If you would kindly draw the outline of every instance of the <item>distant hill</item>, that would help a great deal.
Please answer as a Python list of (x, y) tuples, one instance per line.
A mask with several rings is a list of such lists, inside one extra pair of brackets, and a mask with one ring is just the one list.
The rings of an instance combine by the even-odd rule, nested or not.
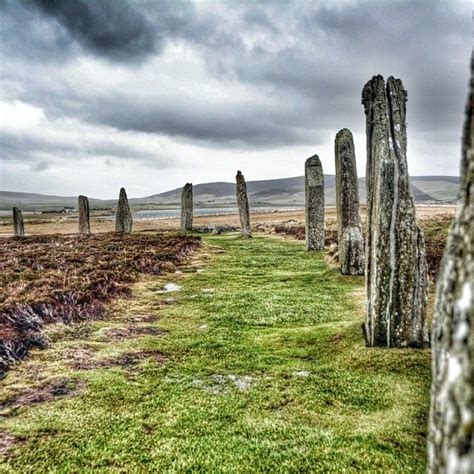
[[(297, 177), (247, 182), (250, 204), (275, 205), (291, 205), (298, 206), (304, 204), (304, 176)], [(411, 178), (410, 182), (412, 192), (416, 202), (451, 203), (456, 201), (459, 185), (459, 177), (447, 176), (420, 176)], [(193, 190), (195, 203), (205, 205), (235, 204), (235, 184), (228, 182), (218, 182), (216, 183), (207, 183), (194, 185)], [(143, 204), (150, 203), (174, 205), (180, 203), (181, 187), (161, 194), (130, 200), (135, 204)], [(335, 175), (325, 175), (325, 197), (327, 205), (335, 205)], [(366, 200), (365, 183), (365, 178), (359, 178), (359, 192), (362, 203)]]
[[(302, 206), (304, 202), (304, 176), (287, 178), (255, 181), (248, 181), (247, 186), (251, 205), (282, 206)], [(459, 177), (449, 176), (413, 176), (410, 181), (412, 192), (416, 202), (421, 203), (452, 203), (456, 201), (459, 185)], [(14, 206), (27, 210), (59, 210), (65, 207), (77, 207), (77, 196), (52, 196), (40, 194), (0, 191), (0, 210), (9, 210)], [(221, 206), (235, 204), (235, 184), (230, 182), (216, 182), (193, 185), (195, 206)], [(181, 187), (166, 192), (145, 197), (130, 199), (131, 205), (136, 208), (175, 206), (179, 205), (181, 196)], [(325, 197), (327, 205), (335, 205), (335, 175), (325, 175)], [(92, 208), (113, 208), (116, 204), (116, 200), (103, 200), (90, 198), (90, 204)], [(361, 202), (365, 202), (365, 178), (359, 178), (359, 189)]]

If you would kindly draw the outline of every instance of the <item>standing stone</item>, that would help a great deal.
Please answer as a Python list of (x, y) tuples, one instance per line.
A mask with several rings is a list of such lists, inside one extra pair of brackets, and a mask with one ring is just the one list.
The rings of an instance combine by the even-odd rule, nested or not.
[(130, 209), (126, 192), (124, 188), (121, 188), (119, 198), (117, 209), (116, 220), (116, 232), (125, 233), (131, 233), (133, 221), (132, 216)]
[(338, 234), (339, 260), (342, 274), (355, 275), (363, 275), (365, 263), (364, 252), (364, 240), (361, 227), (359, 207), (358, 181), (353, 139), (352, 133), (347, 129), (342, 129), (337, 133), (335, 141), (336, 194), (336, 199)]
[(428, 443), (428, 473), (474, 473), (474, 303), (474, 260), (473, 256), (474, 244), (473, 224), (474, 142), (474, 90), (473, 61), (471, 65), (471, 79), (463, 137), (461, 168), (461, 180), (458, 211), (450, 230), (438, 280), (434, 313), (432, 341), (432, 367), (433, 371)]
[(24, 222), (22, 214), (22, 211), (16, 207), (13, 207), (13, 220), (14, 232), (14, 236), (18, 236), (21, 237), (25, 235), (24, 228)]
[(90, 219), (89, 202), (87, 197), (80, 195), (78, 198), (79, 223), (79, 234), (90, 234)]
[(193, 188), (191, 183), (187, 183), (183, 188), (182, 192), (181, 201), (181, 231), (188, 231), (192, 230), (193, 222)]
[(305, 165), (305, 226), (306, 244), (307, 250), (324, 250), (324, 177), (321, 163), (318, 156), (314, 155), (306, 160)]
[(429, 343), (426, 318), (427, 288), (428, 284), (424, 237), (416, 221), (415, 208), (409, 186), (406, 155), (406, 105), (407, 95), (401, 80), (390, 77), (386, 85), (382, 76), (374, 76), (365, 86), (362, 93), (362, 102), (365, 108), (367, 137), (367, 212), (366, 267), (367, 312), (364, 328), (367, 346), (402, 347), (427, 347)]
[(245, 237), (251, 237), (252, 235), (250, 220), (249, 208), (247, 192), (246, 183), (244, 177), (240, 171), (238, 171), (236, 177), (236, 192), (238, 208), (242, 230), (242, 235)]

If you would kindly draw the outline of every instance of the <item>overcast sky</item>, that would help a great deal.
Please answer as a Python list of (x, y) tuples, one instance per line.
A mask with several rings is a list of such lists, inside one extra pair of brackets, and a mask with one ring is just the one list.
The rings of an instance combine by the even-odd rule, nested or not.
[(408, 92), (407, 108), (409, 173), (414, 176), (432, 174), (458, 175), (460, 140), (472, 45), (472, 16), (470, 0), (346, 1), (212, 1), (30, 0), (0, 0), (0, 122), (1, 190), (67, 195), (85, 194), (101, 198), (115, 198), (122, 185), (132, 197), (145, 196), (181, 186), (186, 182), (233, 181), (237, 168), (242, 170), (247, 180), (303, 175), (304, 160), (315, 152), (320, 156), (325, 173), (334, 173), (334, 136), (344, 126), (354, 133), (359, 176), (365, 175), (365, 118), (360, 99), (362, 87), (375, 74), (401, 78)]

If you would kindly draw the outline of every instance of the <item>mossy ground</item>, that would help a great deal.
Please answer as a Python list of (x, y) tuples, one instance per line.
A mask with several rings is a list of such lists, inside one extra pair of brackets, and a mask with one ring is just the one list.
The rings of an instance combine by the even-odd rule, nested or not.
[[(53, 342), (47, 351), (38, 351), (9, 373), (0, 392), (0, 402), (25, 387), (31, 387), (61, 377), (84, 382), (82, 390), (41, 403), (21, 407), (2, 418), (3, 431), (17, 440), (1, 462), (2, 472), (146, 472), (201, 471), (214, 472), (353, 472), (425, 472), (425, 437), (430, 381), (430, 351), (370, 349), (365, 348), (360, 327), (363, 320), (363, 278), (343, 277), (327, 265), (322, 253), (307, 253), (301, 243), (263, 235), (247, 240), (235, 235), (208, 236), (197, 258), (207, 260), (202, 272), (174, 274), (165, 278), (147, 277), (134, 287), (134, 298), (114, 303), (107, 319), (85, 325), (51, 327), (49, 333)], [(163, 335), (133, 335), (114, 338), (111, 329), (145, 327), (161, 328)], [(75, 351), (84, 351), (103, 363), (82, 370), (71, 363)], [(162, 356), (139, 358), (132, 364), (109, 364), (105, 362), (144, 351)], [(167, 279), (182, 285), (182, 291), (161, 294), (160, 290)]]

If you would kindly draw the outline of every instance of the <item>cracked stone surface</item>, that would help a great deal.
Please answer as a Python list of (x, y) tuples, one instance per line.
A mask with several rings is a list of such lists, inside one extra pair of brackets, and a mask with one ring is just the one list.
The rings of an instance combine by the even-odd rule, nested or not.
[(117, 209), (116, 220), (116, 232), (125, 233), (132, 233), (132, 228), (133, 222), (132, 215), (130, 209), (126, 192), (124, 188), (121, 188), (119, 198)]
[(433, 322), (432, 345), (432, 367), (433, 371), (428, 441), (428, 473), (456, 473), (465, 474), (474, 472), (474, 367), (473, 363), (474, 351), (474, 312), (473, 308), (474, 292), (474, 261), (473, 257), (474, 237), (472, 227), (473, 215), (474, 149), (474, 122), (473, 118), (474, 98), (474, 80), (473, 73), (474, 59), (471, 59), (471, 78), (463, 136), (461, 167), (461, 179), (458, 212), (450, 229), (438, 281)]
[(238, 209), (242, 230), (242, 235), (245, 237), (251, 237), (252, 235), (248, 200), (246, 183), (243, 174), (238, 170), (236, 177), (236, 193)]
[(192, 183), (187, 183), (183, 188), (181, 198), (181, 231), (191, 231), (193, 227), (193, 188)]
[(13, 220), (14, 232), (14, 236), (23, 236), (25, 235), (24, 226), (24, 222), (22, 214), (22, 212), (19, 208), (15, 207), (13, 207)]
[(90, 234), (90, 217), (89, 202), (87, 196), (80, 195), (78, 198), (79, 223), (79, 234)]
[(358, 180), (353, 139), (352, 133), (347, 129), (342, 129), (337, 133), (335, 141), (336, 196), (336, 208), (337, 214), (338, 236), (339, 262), (342, 274), (353, 275), (364, 275), (365, 259), (364, 240), (361, 225), (359, 210)]
[(364, 328), (367, 345), (389, 347), (427, 347), (429, 343), (426, 312), (428, 280), (424, 236), (416, 221), (415, 207), (409, 186), (406, 153), (406, 108), (407, 94), (400, 79), (389, 77), (386, 84), (382, 76), (374, 76), (365, 86), (361, 94), (366, 116), (367, 146), (367, 210), (366, 265), (367, 310)]
[(314, 155), (306, 160), (305, 165), (305, 226), (306, 244), (307, 250), (322, 250), (324, 247), (324, 177), (321, 163), (318, 155)]

